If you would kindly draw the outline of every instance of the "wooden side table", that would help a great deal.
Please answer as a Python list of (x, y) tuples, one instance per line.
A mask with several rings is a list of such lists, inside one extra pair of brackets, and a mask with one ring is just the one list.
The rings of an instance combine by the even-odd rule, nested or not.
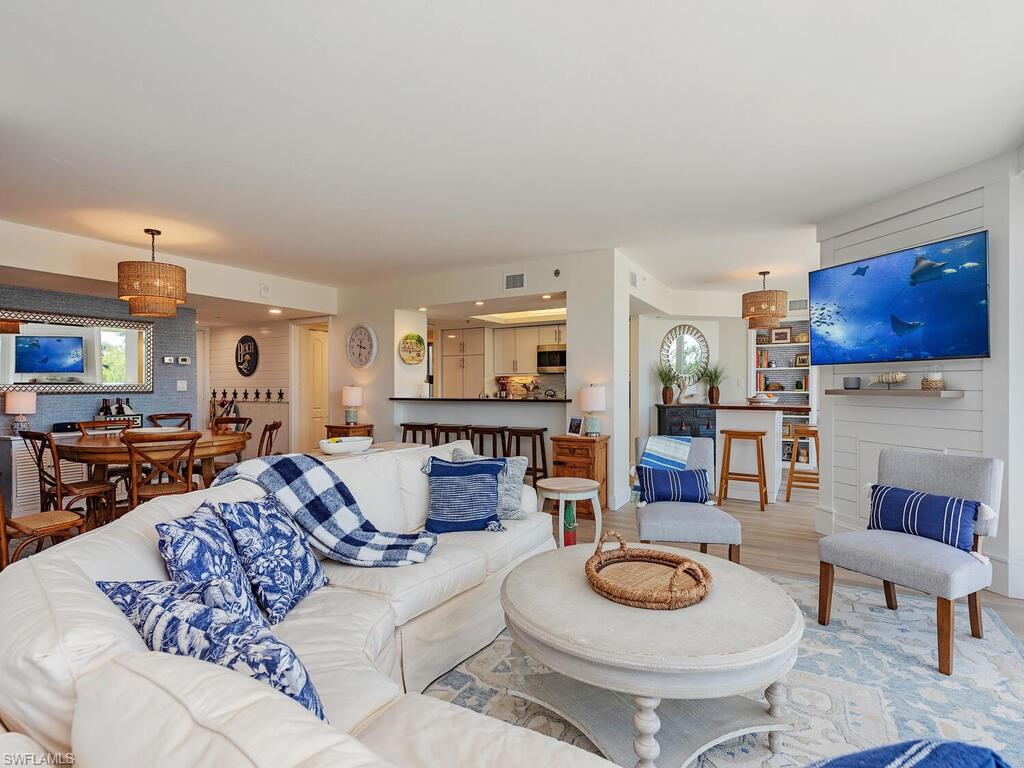
[[(573, 477), (593, 480), (598, 483), (598, 497), (602, 507), (607, 507), (607, 494), (608, 434), (591, 437), (579, 437), (571, 435), (558, 435), (551, 437), (553, 477)], [(594, 518), (591, 501), (578, 501), (576, 511), (577, 517)]]
[[(574, 501), (579, 507), (585, 500), (588, 505), (592, 505), (598, 498), (598, 482), (593, 480), (571, 477), (543, 478), (536, 482), (539, 508), (543, 509), (546, 499), (552, 499), (557, 501), (558, 514), (558, 547), (565, 547), (564, 533), (565, 523), (565, 505), (567, 501)], [(601, 509), (603, 505), (599, 504), (595, 509), (595, 543), (599, 540), (602, 532)]]
[(373, 437), (373, 424), (350, 424), (332, 425), (328, 424), (326, 427), (326, 438), (345, 437), (355, 437), (360, 436)]

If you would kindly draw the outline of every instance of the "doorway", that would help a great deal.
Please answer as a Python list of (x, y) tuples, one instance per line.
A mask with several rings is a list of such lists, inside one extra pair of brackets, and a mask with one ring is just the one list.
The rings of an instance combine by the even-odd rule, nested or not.
[(297, 438), (296, 451), (311, 451), (317, 448), (320, 440), (326, 436), (326, 428), (329, 412), (329, 336), (327, 323), (321, 322), (296, 325), (298, 360), (297, 370), (299, 381), (297, 411), (295, 415)]

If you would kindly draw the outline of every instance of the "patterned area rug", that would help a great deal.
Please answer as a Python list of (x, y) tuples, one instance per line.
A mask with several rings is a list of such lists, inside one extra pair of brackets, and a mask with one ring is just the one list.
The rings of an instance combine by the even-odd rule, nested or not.
[[(1024, 647), (993, 611), (985, 609), (985, 639), (970, 637), (966, 601), (957, 607), (954, 676), (941, 676), (936, 669), (935, 601), (900, 591), (898, 612), (885, 610), (881, 586), (877, 589), (836, 585), (830, 627), (817, 625), (817, 582), (781, 576), (772, 576), (794, 599), (804, 613), (806, 628), (796, 665), (785, 680), (788, 696), (788, 714), (797, 720), (796, 730), (783, 736), (780, 754), (769, 753), (765, 734), (751, 735), (714, 747), (693, 764), (701, 767), (802, 766), (820, 759), (908, 739), (925, 737), (963, 740), (994, 748), (1011, 764), (1024, 765)], [(506, 689), (514, 678), (510, 638), (506, 631), (489, 646), (433, 683), (425, 693), (597, 752), (591, 743), (572, 725), (532, 702), (522, 711)], [(531, 659), (530, 671), (545, 670)], [(759, 693), (750, 697), (764, 701)]]

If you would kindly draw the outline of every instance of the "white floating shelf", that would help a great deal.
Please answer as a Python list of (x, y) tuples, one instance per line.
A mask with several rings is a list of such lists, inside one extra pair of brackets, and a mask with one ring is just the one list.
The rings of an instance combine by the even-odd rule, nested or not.
[(766, 371), (789, 370), (810, 370), (808, 366), (776, 366), (772, 367), (760, 367), (755, 370), (759, 371)]
[(939, 399), (956, 399), (964, 397), (964, 391), (956, 390), (927, 390), (904, 388), (898, 389), (857, 389), (853, 390), (843, 389), (826, 389), (824, 394), (836, 396), (883, 396), (916, 397)]
[(758, 349), (779, 348), (785, 347), (804, 346), (809, 346), (809, 342), (786, 342), (788, 343), (760, 344), (755, 345)]

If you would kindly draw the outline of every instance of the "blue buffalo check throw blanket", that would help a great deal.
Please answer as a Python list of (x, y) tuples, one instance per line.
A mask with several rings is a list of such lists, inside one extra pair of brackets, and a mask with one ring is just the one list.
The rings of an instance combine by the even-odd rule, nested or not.
[(345, 483), (319, 459), (305, 454), (287, 454), (253, 459), (234, 464), (219, 474), (212, 485), (217, 486), (238, 479), (249, 480), (262, 488), (267, 494), (275, 496), (307, 536), (310, 546), (330, 559), (351, 565), (367, 567), (397, 567), (425, 561), (437, 542), (437, 535), (425, 531), (409, 534), (380, 532), (363, 515)]
[(830, 759), (815, 763), (807, 768), (1011, 768), (998, 754), (987, 748), (956, 741), (919, 740), (904, 742)]

